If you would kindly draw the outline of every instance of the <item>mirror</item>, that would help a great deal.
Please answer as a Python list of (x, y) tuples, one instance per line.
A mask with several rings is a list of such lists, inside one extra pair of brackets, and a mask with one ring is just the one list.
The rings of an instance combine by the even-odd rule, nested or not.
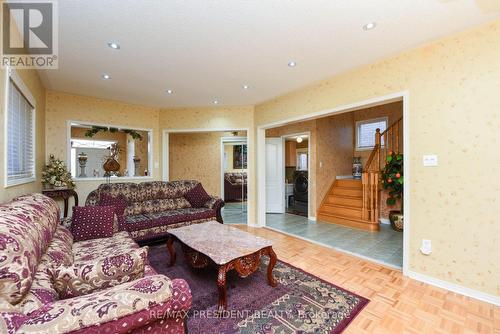
[(71, 123), (70, 134), (70, 168), (72, 177), (77, 179), (115, 177), (146, 177), (151, 175), (151, 135), (151, 130), (123, 128), (111, 126)]

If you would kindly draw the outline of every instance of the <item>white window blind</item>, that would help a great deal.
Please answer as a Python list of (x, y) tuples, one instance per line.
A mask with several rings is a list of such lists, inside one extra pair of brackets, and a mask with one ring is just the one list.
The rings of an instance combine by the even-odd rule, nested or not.
[(6, 130), (7, 134), (7, 185), (33, 181), (35, 177), (34, 146), (34, 108), (10, 78), (9, 83), (8, 104)]
[[(381, 133), (386, 130), (387, 126), (387, 118), (377, 118), (379, 119), (374, 119), (362, 121), (357, 122), (356, 131), (357, 132), (356, 136), (357, 140), (356, 143), (357, 149), (369, 149), (374, 147), (375, 143), (375, 137), (376, 129), (379, 128)], [(383, 138), (381, 144), (384, 145)]]

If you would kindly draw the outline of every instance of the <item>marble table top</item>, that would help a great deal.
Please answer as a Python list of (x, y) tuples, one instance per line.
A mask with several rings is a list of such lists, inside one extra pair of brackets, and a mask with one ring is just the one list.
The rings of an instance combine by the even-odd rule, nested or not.
[(168, 232), (176, 237), (183, 243), (193, 249), (211, 258), (216, 264), (221, 265), (229, 262), (237, 258), (254, 253), (266, 247), (273, 246), (271, 241), (251, 234), (236, 228), (213, 221), (203, 223), (190, 225), (169, 230)]

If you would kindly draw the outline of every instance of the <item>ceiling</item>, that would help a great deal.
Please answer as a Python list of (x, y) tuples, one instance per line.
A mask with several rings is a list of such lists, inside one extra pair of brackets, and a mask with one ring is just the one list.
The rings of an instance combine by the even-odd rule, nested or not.
[[(252, 0), (74, 0), (59, 2), (59, 70), (41, 70), (42, 80), (48, 89), (160, 107), (212, 106), (215, 99), (222, 105), (253, 105), (339, 73), (440, 37), (500, 17), (500, 0), (494, 0)], [(370, 22), (377, 22), (376, 29), (366, 31), (361, 27)], [(106, 44), (112, 41), (120, 43), (120, 50), (112, 50)], [(100, 79), (103, 73), (110, 74), (111, 80)], [(294, 67), (286, 65), (292, 60), (298, 64)], [(167, 89), (173, 90), (173, 94), (166, 94)]]

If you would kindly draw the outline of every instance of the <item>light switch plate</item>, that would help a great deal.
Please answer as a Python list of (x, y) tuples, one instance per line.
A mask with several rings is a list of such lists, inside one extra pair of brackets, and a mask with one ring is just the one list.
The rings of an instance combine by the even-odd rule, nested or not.
[(423, 155), (423, 166), (429, 167), (434, 166), (438, 166), (438, 159), (437, 155)]

